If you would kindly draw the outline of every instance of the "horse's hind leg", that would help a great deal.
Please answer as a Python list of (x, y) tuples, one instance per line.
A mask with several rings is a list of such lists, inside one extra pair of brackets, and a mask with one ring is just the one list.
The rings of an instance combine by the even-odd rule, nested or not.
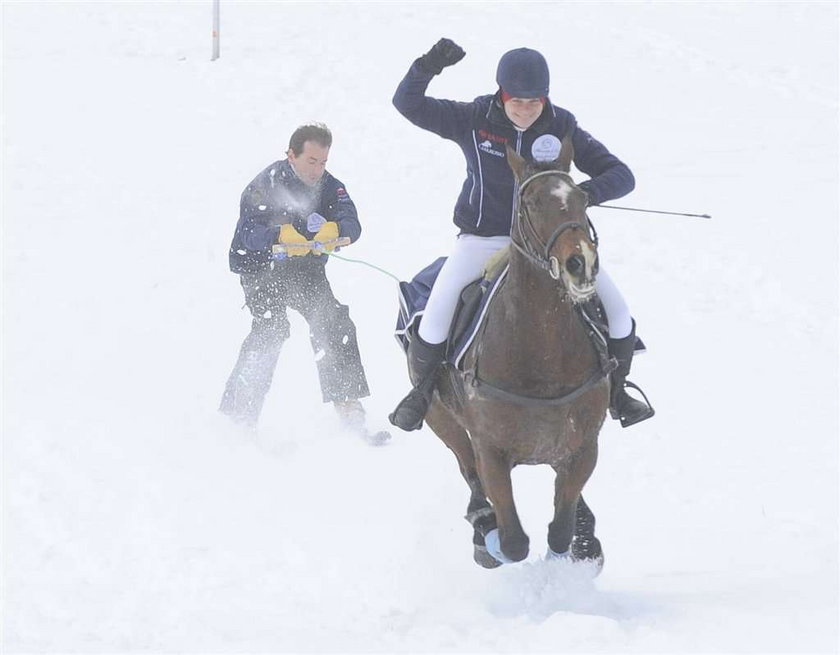
[(551, 551), (556, 555), (568, 555), (575, 530), (575, 518), (581, 491), (586, 482), (594, 469), (597, 458), (597, 444), (588, 450), (578, 453), (572, 464), (566, 463), (553, 467), (556, 473), (555, 488), (555, 512), (553, 520), (549, 525), (548, 538), (548, 544)]
[(571, 546), (571, 555), (574, 560), (581, 561), (595, 561), (601, 568), (604, 559), (601, 544), (595, 534), (595, 517), (581, 495), (577, 505), (574, 535)]
[(437, 400), (431, 404), (425, 418), (428, 425), (456, 456), (462, 474), (470, 489), (470, 498), (466, 517), (473, 527), (474, 560), (485, 568), (494, 568), (502, 564), (487, 553), (484, 538), (487, 533), (496, 527), (495, 514), (487, 499), (476, 469), (476, 461), (471, 441), (467, 432), (451, 415), (441, 403)]

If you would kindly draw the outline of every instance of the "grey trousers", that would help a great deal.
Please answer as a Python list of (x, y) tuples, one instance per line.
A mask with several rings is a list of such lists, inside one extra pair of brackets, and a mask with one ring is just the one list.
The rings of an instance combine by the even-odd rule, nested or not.
[(338, 302), (326, 277), (324, 264), (312, 256), (290, 258), (276, 263), (264, 272), (240, 276), (246, 303), (253, 317), (251, 330), (242, 344), (237, 362), (227, 382), (219, 410), (242, 422), (255, 424), (261, 411), (265, 397), (270, 387), (281, 349), (291, 330), (286, 309), (291, 308), (301, 314), (309, 325), (311, 345), (314, 353), (324, 402), (352, 400), (368, 396), (369, 390), (358, 347), (355, 326), (350, 317), (348, 307)]

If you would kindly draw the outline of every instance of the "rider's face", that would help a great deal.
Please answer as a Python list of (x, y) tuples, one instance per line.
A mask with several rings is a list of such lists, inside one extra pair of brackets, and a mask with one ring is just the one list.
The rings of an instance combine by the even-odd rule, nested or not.
[(306, 184), (310, 186), (315, 186), (323, 176), (329, 152), (329, 148), (320, 145), (313, 141), (306, 141), (300, 154), (296, 156), (290, 148), (287, 154), (289, 161), (298, 177)]
[(511, 98), (504, 103), (504, 109), (507, 116), (516, 126), (522, 129), (529, 129), (539, 117), (543, 109), (543, 100), (539, 98)]

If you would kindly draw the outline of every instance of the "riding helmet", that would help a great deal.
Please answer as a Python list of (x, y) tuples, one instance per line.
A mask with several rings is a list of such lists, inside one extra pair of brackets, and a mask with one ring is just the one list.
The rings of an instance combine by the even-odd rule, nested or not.
[(549, 93), (549, 71), (547, 63), (542, 54), (535, 50), (523, 47), (509, 51), (502, 56), (498, 64), (496, 80), (501, 89), (512, 97), (519, 98), (538, 98), (547, 97)]

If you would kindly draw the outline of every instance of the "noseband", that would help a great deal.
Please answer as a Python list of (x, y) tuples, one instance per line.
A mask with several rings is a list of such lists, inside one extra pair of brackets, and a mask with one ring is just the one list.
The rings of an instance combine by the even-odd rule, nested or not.
[[(529, 260), (540, 268), (549, 272), (552, 278), (556, 280), (560, 279), (561, 269), (559, 260), (550, 254), (551, 249), (562, 234), (568, 230), (579, 229), (587, 233), (597, 249), (598, 237), (594, 227), (587, 217), (587, 225), (577, 221), (567, 221), (560, 224), (544, 244), (541, 239), (533, 224), (526, 205), (523, 201), (525, 188), (534, 180), (540, 177), (550, 175), (557, 175), (570, 184), (574, 184), (570, 175), (562, 171), (556, 170), (539, 171), (525, 179), (519, 187), (517, 200), (518, 212), (515, 226), (518, 238), (523, 242), (518, 244), (517, 239), (511, 238), (512, 245)], [(532, 247), (523, 229), (523, 223), (528, 229), (539, 248)]]

